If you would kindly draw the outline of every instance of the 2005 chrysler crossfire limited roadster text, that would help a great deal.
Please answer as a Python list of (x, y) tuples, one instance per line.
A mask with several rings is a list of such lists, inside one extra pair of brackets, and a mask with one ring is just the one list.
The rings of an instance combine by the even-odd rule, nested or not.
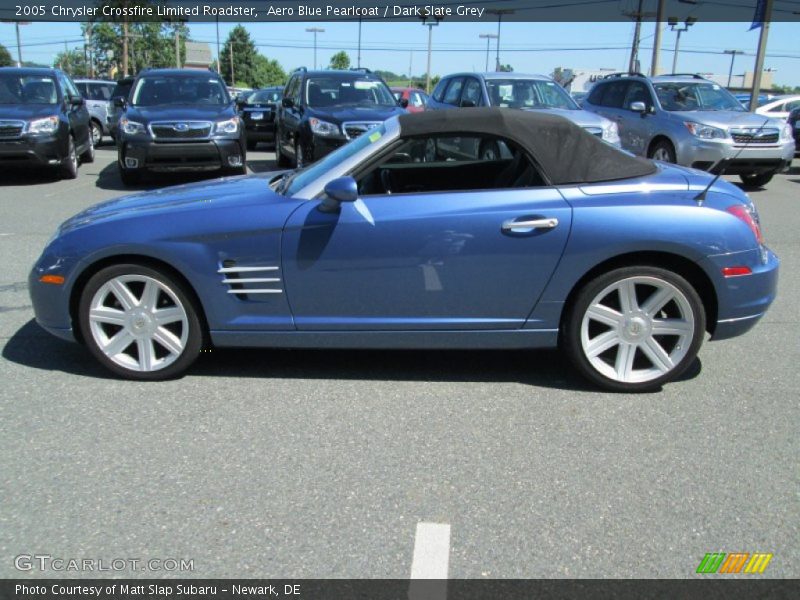
[[(90, 208), (63, 223), (30, 273), (30, 290), (38, 323), (56, 336), (82, 341), (101, 363), (120, 376), (143, 380), (166, 379), (185, 372), (206, 343), (220, 347), (282, 347), (452, 349), (477, 348), (514, 349), (561, 346), (584, 376), (603, 388), (620, 391), (650, 391), (679, 376), (695, 358), (706, 332), (715, 340), (746, 333), (766, 311), (776, 293), (779, 260), (764, 244), (755, 206), (738, 187), (697, 170), (637, 158), (613, 147), (559, 116), (494, 108), (457, 110), (394, 117), (305, 169), (209, 181), (126, 196)], [(479, 151), (489, 143), (499, 151), (488, 155)]]

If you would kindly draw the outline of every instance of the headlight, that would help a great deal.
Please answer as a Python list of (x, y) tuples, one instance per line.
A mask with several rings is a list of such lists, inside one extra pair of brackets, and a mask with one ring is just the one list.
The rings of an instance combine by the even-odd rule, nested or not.
[(330, 136), (340, 134), (339, 126), (316, 118), (309, 119), (311, 130), (314, 134), (322, 136)]
[(59, 118), (56, 116), (51, 116), (45, 118), (33, 120), (28, 123), (27, 130), (29, 133), (36, 134), (51, 134), (57, 132), (59, 125)]
[(122, 130), (125, 134), (132, 135), (144, 134), (146, 130), (143, 124), (124, 118), (120, 120), (119, 125)]
[(696, 137), (704, 139), (723, 139), (727, 138), (727, 133), (725, 130), (702, 124), (691, 122), (684, 122), (684, 124), (689, 131)]
[[(781, 131), (781, 141), (791, 141), (793, 137), (792, 127), (789, 123), (785, 123)], [(797, 122), (800, 123), (800, 121)]]
[(239, 129), (239, 117), (235, 117), (224, 121), (220, 121), (215, 124), (215, 133), (220, 134), (236, 134)]
[(615, 121), (610, 121), (606, 127), (604, 127), (602, 134), (602, 139), (607, 142), (613, 144), (620, 144), (621, 140), (620, 139), (618, 125)]

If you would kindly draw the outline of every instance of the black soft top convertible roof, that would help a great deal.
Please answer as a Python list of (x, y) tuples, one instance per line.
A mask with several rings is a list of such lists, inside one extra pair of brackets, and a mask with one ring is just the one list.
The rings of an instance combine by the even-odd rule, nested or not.
[(537, 162), (552, 185), (560, 185), (601, 182), (646, 176), (656, 172), (656, 166), (652, 161), (633, 156), (618, 150), (565, 118), (543, 112), (503, 108), (467, 108), (438, 111), (429, 111), (399, 116), (401, 136), (419, 136), (439, 134), (481, 134), (507, 138), (524, 148)]

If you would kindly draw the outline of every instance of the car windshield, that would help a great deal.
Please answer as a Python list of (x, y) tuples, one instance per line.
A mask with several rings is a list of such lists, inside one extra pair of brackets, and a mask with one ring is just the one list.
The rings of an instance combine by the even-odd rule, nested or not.
[(140, 78), (133, 93), (132, 103), (136, 106), (177, 105), (197, 104), (208, 105), (224, 105), (229, 103), (229, 96), (224, 86), (220, 80), (214, 77), (190, 76), (151, 75)]
[(281, 96), (281, 90), (261, 90), (250, 94), (245, 97), (245, 101), (247, 104), (274, 103), (278, 101)]
[(383, 137), (386, 131), (385, 126), (382, 124), (372, 129), (350, 142), (339, 148), (311, 166), (288, 173), (277, 189), (278, 192), (288, 196), (292, 196), (329, 170), (336, 168), (341, 163), (365, 148), (375, 143)]
[(116, 84), (111, 94), (111, 98), (127, 98), (129, 94), (132, 87), (132, 82), (122, 82)]
[(671, 111), (735, 111), (744, 112), (745, 110), (740, 101), (721, 86), (713, 83), (685, 82), (669, 82), (667, 83), (655, 83), (654, 86), (659, 102), (664, 110)]
[(312, 77), (307, 80), (306, 89), (307, 103), (308, 107), (325, 107), (347, 105), (354, 105), (364, 107), (392, 107), (398, 104), (387, 86), (379, 80), (360, 78), (324, 77)]
[(48, 76), (32, 75), (22, 75), (15, 73), (0, 73), (0, 104), (20, 104), (25, 105), (38, 104), (55, 105), (58, 101), (57, 89), (54, 79)]
[(579, 110), (579, 106), (560, 85), (552, 81), (542, 80), (508, 79), (509, 80), (493, 79), (486, 81), (491, 106), (518, 108), (545, 109), (554, 108), (558, 109)]

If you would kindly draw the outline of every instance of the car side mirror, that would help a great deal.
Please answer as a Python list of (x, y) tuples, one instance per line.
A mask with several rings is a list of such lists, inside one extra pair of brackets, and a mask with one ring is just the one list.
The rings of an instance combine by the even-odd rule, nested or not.
[(647, 108), (645, 103), (640, 101), (636, 101), (631, 103), (629, 107), (631, 111), (643, 114), (647, 112)]
[(471, 108), (476, 106), (475, 102), (471, 100), (466, 100), (462, 101), (460, 106), (463, 108)]
[(69, 99), (69, 104), (74, 107), (79, 107), (84, 105), (85, 101), (83, 97), (79, 96), (71, 96)]
[(358, 190), (357, 183), (354, 178), (347, 176), (334, 179), (327, 183), (324, 189), (325, 197), (319, 207), (322, 212), (335, 212), (339, 210), (342, 202), (355, 202), (358, 198)]
[(126, 101), (124, 97), (118, 97), (116, 98), (115, 98), (113, 103), (115, 107), (122, 108), (123, 110), (126, 106)]
[(282, 101), (282, 106), (287, 108), (291, 108), (294, 104), (293, 100), (290, 98), (283, 98)]
[(407, 108), (409, 104), (409, 103), (408, 99), (404, 98), (403, 98), (399, 100), (399, 105), (403, 108)]

